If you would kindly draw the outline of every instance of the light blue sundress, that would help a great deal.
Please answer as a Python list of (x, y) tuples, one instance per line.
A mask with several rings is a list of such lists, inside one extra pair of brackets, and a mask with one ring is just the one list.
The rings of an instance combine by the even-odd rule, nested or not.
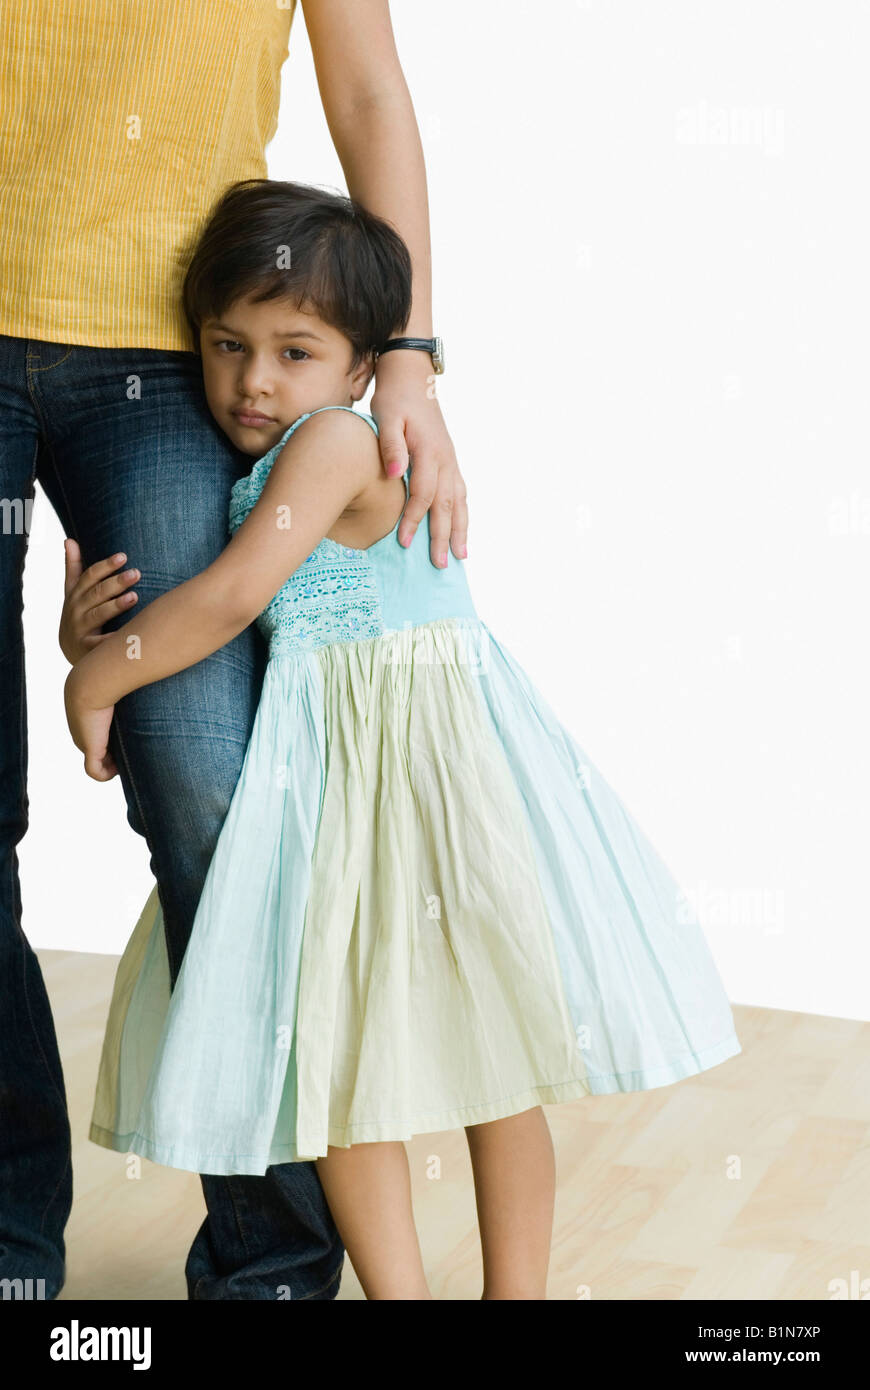
[[(208, 1174), (262, 1174), (270, 1164), (316, 1158), (333, 1146), (388, 1140), (494, 1120), (540, 1104), (665, 1086), (723, 1063), (740, 1052), (731, 1009), (696, 915), (644, 833), (521, 667), (475, 611), (462, 562), (450, 555), (446, 571), (430, 564), (428, 517), (406, 549), (392, 532), (364, 550), (324, 538), (257, 619), (270, 650), (259, 707), (239, 780), (213, 856), (175, 989), (171, 990), (159, 896), (152, 892), (119, 966), (103, 1048), (90, 1136), (97, 1143), (175, 1167)], [(305, 413), (233, 489), (229, 528), (238, 528), (253, 507), (281, 447), (314, 411)], [(372, 416), (356, 411), (364, 428), (378, 428)]]

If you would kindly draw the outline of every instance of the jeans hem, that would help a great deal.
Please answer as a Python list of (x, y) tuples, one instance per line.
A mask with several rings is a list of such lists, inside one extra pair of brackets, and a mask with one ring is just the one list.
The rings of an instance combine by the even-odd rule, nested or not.
[[(307, 1301), (317, 1298), (331, 1288), (340, 1278), (343, 1271), (345, 1257), (344, 1252), (334, 1271), (325, 1283), (316, 1289), (290, 1301), (296, 1302)], [(196, 1298), (196, 1293), (202, 1284), (208, 1280), (208, 1276), (199, 1276), (192, 1285), (188, 1280), (188, 1301), (209, 1301)], [(212, 1300), (216, 1301), (268, 1301), (266, 1300)]]

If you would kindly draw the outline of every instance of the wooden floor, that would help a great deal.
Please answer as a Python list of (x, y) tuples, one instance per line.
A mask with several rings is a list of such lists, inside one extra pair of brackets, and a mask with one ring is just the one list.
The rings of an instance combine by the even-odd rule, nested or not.
[[(551, 1300), (830, 1299), (840, 1280), (853, 1298), (870, 1265), (870, 1023), (738, 1006), (734, 1013), (743, 1053), (696, 1078), (644, 1093), (589, 1098), (546, 1108), (556, 1147), (558, 1188), (549, 1295)], [(46, 951), (39, 953), (57, 1022), (73, 1128), (74, 1208), (67, 1231), (69, 1279), (60, 1298), (185, 1299), (184, 1260), (205, 1212), (198, 1177), (102, 1149), (86, 1139), (99, 1055), (117, 957)], [(423, 1136), (409, 1143), (416, 1217), (434, 1298), (476, 1301), (481, 1292), (481, 1267), (469, 1160), (462, 1131)], [(338, 1299), (363, 1299), (359, 1284), (347, 1260)]]

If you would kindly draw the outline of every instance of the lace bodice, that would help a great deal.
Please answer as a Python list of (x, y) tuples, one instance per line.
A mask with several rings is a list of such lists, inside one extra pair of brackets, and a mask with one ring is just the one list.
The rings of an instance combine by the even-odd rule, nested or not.
[[(351, 548), (326, 536), (279, 590), (256, 620), (258, 627), (269, 642), (270, 656), (317, 649), (330, 643), (359, 640), (380, 635), (384, 629), (376, 573), (368, 552), (376, 547)], [(250, 473), (236, 482), (230, 495), (229, 531), (237, 530), (257, 502), (279, 451), (298, 425), (316, 411), (301, 415), (267, 454), (257, 461)], [(377, 435), (376, 421), (363, 412), (352, 411), (369, 422)], [(394, 538), (398, 523), (391, 534), (374, 544), (379, 547)], [(324, 407), (320, 409), (351, 409), (347, 407)], [(409, 486), (405, 475), (406, 495)]]

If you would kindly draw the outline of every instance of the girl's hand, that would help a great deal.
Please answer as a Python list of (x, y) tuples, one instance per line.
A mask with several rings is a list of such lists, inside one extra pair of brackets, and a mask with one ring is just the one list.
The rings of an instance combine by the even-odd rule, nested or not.
[(95, 563), (83, 572), (80, 549), (75, 539), (67, 538), (65, 542), (65, 595), (58, 635), (61, 648), (68, 661), (73, 665), (108, 635), (101, 632), (102, 625), (116, 615), (130, 610), (138, 600), (136, 593), (124, 592), (141, 575), (137, 569), (131, 569), (119, 574), (114, 573), (127, 558), (123, 553)]
[(430, 559), (438, 568), (446, 568), (448, 541), (457, 559), (465, 559), (468, 520), (466, 487), (435, 394), (431, 358), (425, 353), (411, 349), (396, 349), (376, 359), (376, 388), (371, 400), (371, 412), (378, 424), (382, 460), (388, 476), (402, 475), (408, 467), (409, 452), (412, 464), (408, 498), (398, 532), (400, 543), (409, 546), (424, 515), (429, 509)]
[(74, 742), (84, 755), (84, 765), (87, 776), (99, 781), (109, 781), (118, 774), (117, 766), (107, 744), (114, 712), (114, 705), (104, 709), (92, 709), (87, 706), (83, 697), (82, 682), (77, 672), (82, 669), (74, 667), (65, 681), (64, 694), (67, 721)]

